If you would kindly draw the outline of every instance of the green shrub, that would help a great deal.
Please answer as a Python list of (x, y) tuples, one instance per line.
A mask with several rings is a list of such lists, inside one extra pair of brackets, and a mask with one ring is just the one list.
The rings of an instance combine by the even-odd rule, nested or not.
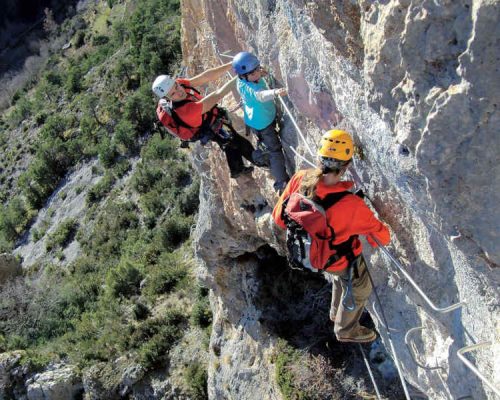
[(82, 80), (83, 78), (83, 74), (80, 68), (76, 65), (71, 65), (67, 72), (64, 88), (69, 95), (73, 95), (79, 92), (83, 89), (83, 84)]
[(163, 173), (161, 169), (153, 164), (153, 165), (141, 163), (137, 167), (131, 182), (132, 186), (137, 192), (142, 194), (149, 192), (159, 180), (163, 177)]
[(131, 164), (128, 159), (124, 158), (121, 158), (120, 160), (116, 162), (112, 169), (112, 172), (114, 176), (118, 179), (122, 178), (130, 169), (131, 168)]
[(183, 242), (188, 239), (193, 222), (192, 218), (184, 216), (180, 214), (173, 214), (157, 231), (155, 238), (160, 241), (161, 245), (167, 250), (171, 251), (178, 247)]
[(277, 353), (275, 357), (275, 371), (276, 381), (285, 400), (306, 400), (305, 392), (303, 392), (294, 384), (295, 380), (293, 373), (289, 367), (298, 362), (299, 356), (297, 352), (284, 340), (280, 340), (276, 349)]
[(99, 144), (98, 149), (99, 159), (105, 168), (109, 168), (112, 167), (118, 154), (118, 150), (115, 144), (107, 137), (102, 140), (103, 141)]
[(47, 118), (47, 114), (45, 112), (41, 112), (35, 115), (35, 122), (38, 126), (43, 125)]
[(137, 152), (138, 147), (136, 141), (136, 135), (134, 126), (127, 120), (124, 119), (119, 122), (115, 128), (115, 136), (114, 138), (122, 154), (127, 155), (133, 154)]
[(48, 117), (44, 125), (40, 131), (40, 136), (43, 138), (61, 138), (66, 129), (69, 127), (69, 120), (61, 115), (57, 114)]
[(87, 204), (90, 204), (100, 202), (110, 191), (115, 181), (114, 177), (110, 174), (106, 173), (103, 178), (90, 189), (87, 194), (86, 199)]
[(0, 232), (6, 242), (13, 242), (18, 239), (18, 233), (22, 231), (29, 222), (29, 216), (28, 211), (24, 202), (20, 197), (14, 197), (6, 207), (0, 206)]
[(60, 86), (62, 83), (62, 79), (60, 74), (53, 70), (49, 70), (44, 76), (44, 79), (49, 83), (56, 86)]
[(138, 293), (140, 283), (144, 276), (138, 268), (128, 261), (123, 261), (115, 268), (109, 271), (106, 278), (106, 284), (111, 294), (116, 297), (130, 297), (130, 296)]
[(109, 42), (109, 38), (106, 36), (102, 35), (98, 35), (98, 36), (93, 37), (92, 41), (92, 45), (95, 46), (100, 46), (108, 43)]
[(150, 369), (163, 363), (168, 359), (168, 352), (182, 336), (185, 328), (186, 322), (182, 314), (174, 311), (169, 311), (163, 318), (147, 320), (137, 328), (134, 328), (128, 339), (128, 348), (138, 348), (139, 361), (146, 369)]
[(79, 48), (84, 45), (85, 41), (85, 32), (82, 30), (78, 30), (74, 36), (73, 41), (74, 47), (78, 49)]
[(52, 360), (50, 359), (52, 358), (50, 354), (45, 354), (39, 351), (33, 350), (27, 350), (22, 356), (19, 363), (23, 366), (28, 367), (31, 373), (35, 372), (39, 372), (43, 371)]
[(171, 159), (176, 155), (178, 146), (174, 140), (169, 137), (162, 139), (159, 134), (154, 134), (149, 140), (145, 146), (141, 149), (141, 156), (144, 163), (148, 166), (150, 162), (157, 161), (161, 161)]
[(206, 368), (197, 363), (193, 363), (187, 367), (184, 374), (184, 378), (187, 385), (190, 389), (193, 400), (204, 400), (208, 399), (208, 390), (207, 386), (208, 374)]
[(200, 182), (198, 176), (183, 192), (180, 197), (179, 202), (180, 209), (183, 214), (188, 216), (194, 214), (198, 211), (199, 205), (199, 196)]
[(177, 285), (180, 282), (187, 276), (187, 271), (185, 265), (181, 264), (174, 264), (164, 265), (160, 264), (150, 269), (143, 292), (151, 296), (153, 296), (171, 292)]
[(11, 126), (15, 126), (27, 118), (32, 112), (32, 108), (33, 106), (27, 97), (28, 96), (22, 96), (17, 102), (12, 112), (8, 117)]
[(142, 303), (138, 302), (134, 304), (133, 309), (134, 316), (138, 321), (145, 320), (150, 315), (150, 311), (148, 307)]
[(65, 247), (74, 236), (78, 228), (78, 224), (76, 220), (72, 218), (69, 218), (60, 223), (54, 232), (48, 236), (46, 243), (46, 247), (47, 251), (51, 251), (53, 249), (57, 247)]
[(190, 320), (193, 325), (198, 326), (202, 328), (206, 328), (211, 325), (213, 317), (209, 302), (208, 297), (198, 298), (192, 309)]

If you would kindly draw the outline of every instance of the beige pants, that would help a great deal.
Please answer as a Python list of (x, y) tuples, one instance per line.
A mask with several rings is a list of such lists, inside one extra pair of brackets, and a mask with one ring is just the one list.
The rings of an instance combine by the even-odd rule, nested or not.
[[(352, 291), (355, 303), (355, 307), (353, 311), (347, 310), (342, 303), (341, 300), (346, 290), (346, 286), (345, 282), (341, 277), (348, 278), (347, 270), (339, 275), (335, 274), (332, 286), (332, 295), (330, 313), (330, 318), (334, 323), (334, 331), (337, 337), (346, 337), (350, 336), (350, 332), (356, 329), (359, 325), (359, 320), (372, 290), (372, 286), (368, 276), (365, 260), (361, 254), (358, 264), (358, 279), (354, 274), (352, 280)], [(350, 298), (347, 298), (347, 306), (351, 303)]]

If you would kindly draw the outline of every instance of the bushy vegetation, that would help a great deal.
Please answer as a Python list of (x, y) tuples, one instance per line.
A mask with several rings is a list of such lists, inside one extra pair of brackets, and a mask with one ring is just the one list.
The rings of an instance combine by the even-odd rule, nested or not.
[[(11, 249), (69, 171), (82, 161), (98, 157), (100, 166), (95, 170), (103, 176), (86, 194), (87, 216), (81, 220), (67, 219), (47, 235), (48, 225), (42, 223), (32, 236), (38, 240), (45, 238), (46, 249), (57, 254), (75, 237), (81, 245), (81, 255), (64, 269), (59, 265), (38, 265), (24, 277), (10, 282), (0, 288), (0, 350), (27, 349), (27, 361), (38, 367), (52, 360), (63, 359), (84, 367), (100, 361), (109, 363), (125, 353), (148, 369), (168, 365), (169, 352), (192, 326), (208, 327), (212, 321), (206, 291), (197, 291), (197, 285), (192, 276), (193, 264), (189, 239), (198, 205), (199, 180), (193, 177), (188, 163), (173, 139), (163, 139), (154, 131), (155, 103), (149, 84), (158, 72), (173, 70), (180, 55), (179, 16), (179, 1), (146, 0), (134, 1), (134, 5), (125, 19), (109, 17), (109, 22), (88, 31), (76, 30), (72, 42), (75, 46), (62, 57), (52, 56), (48, 63), (50, 70), (41, 74), (37, 85), (19, 93), (18, 98), (8, 117), (1, 120), (0, 143), (6, 143), (3, 136), (23, 121), (38, 131), (31, 160), (17, 182), (18, 194), (0, 207), (0, 251)], [(185, 373), (193, 385), (194, 398), (206, 398), (206, 371), (194, 369)], [(155, 309), (169, 296), (173, 299), (193, 298), (188, 307), (171, 299), (168, 311)], [(131, 175), (126, 190), (121, 179), (130, 171)], [(130, 157), (140, 158), (132, 174)], [(108, 1), (110, 7), (124, 6), (121, 2)]]
[[(23, 207), (33, 216), (43, 205), (47, 199), (70, 169), (84, 159), (97, 156), (106, 168), (113, 168), (122, 156), (130, 157), (137, 154), (139, 150), (138, 139), (154, 130), (155, 102), (150, 89), (150, 82), (159, 71), (168, 71), (175, 68), (180, 52), (179, 1), (146, 0), (134, 2), (131, 15), (122, 20), (122, 11), (101, 27), (95, 26), (89, 40), (85, 40), (85, 35), (76, 27), (82, 25), (77, 17), (73, 23), (75, 27), (74, 41), (78, 48), (62, 57), (53, 56), (49, 59), (47, 71), (41, 73), (37, 84), (31, 91), (19, 90), (16, 95), (15, 105), (3, 121), (2, 130), (14, 129), (23, 121), (33, 121), (33, 126), (40, 126), (40, 132), (34, 145), (35, 155), (28, 168), (19, 178), (18, 186), (22, 193)], [(23, 217), (13, 233), (9, 226), (0, 224), (0, 242), (3, 247), (10, 249), (30, 220)], [(104, 196), (109, 185), (108, 179), (97, 189), (95, 198), (89, 198), (90, 202), (97, 201)]]
[(64, 247), (73, 237), (76, 232), (78, 225), (77, 221), (71, 218), (69, 218), (62, 222), (52, 234), (47, 238), (46, 247), (47, 251), (51, 251), (53, 249), (57, 247)]

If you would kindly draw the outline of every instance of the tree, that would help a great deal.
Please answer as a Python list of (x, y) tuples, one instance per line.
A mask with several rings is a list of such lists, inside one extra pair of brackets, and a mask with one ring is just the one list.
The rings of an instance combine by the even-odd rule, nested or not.
[(58, 26), (54, 19), (53, 13), (51, 9), (47, 8), (44, 9), (44, 14), (45, 16), (43, 22), (43, 28), (45, 32), (49, 34), (54, 32), (56, 30)]

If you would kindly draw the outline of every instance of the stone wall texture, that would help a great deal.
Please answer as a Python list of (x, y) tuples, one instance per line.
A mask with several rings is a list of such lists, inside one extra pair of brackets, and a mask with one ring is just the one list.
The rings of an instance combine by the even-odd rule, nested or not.
[[(228, 60), (219, 54), (247, 50), (255, 53), (276, 77), (276, 86), (287, 86), (289, 94), (287, 101), (310, 146), (315, 149), (323, 130), (335, 126), (351, 131), (365, 156), (357, 160), (351, 171), (353, 179), (363, 188), (380, 217), (390, 226), (394, 237), (390, 250), (429, 296), (440, 308), (462, 300), (467, 306), (443, 315), (432, 310), (406, 280), (380, 253), (366, 249), (407, 381), (433, 399), (494, 398), (494, 394), (456, 357), (458, 348), (487, 340), (494, 344), (467, 356), (488, 379), (500, 387), (500, 371), (495, 362), (500, 356), (499, 270), (500, 262), (500, 165), (499, 161), (500, 91), (500, 2), (496, 0), (318, 0), (182, 0), (184, 60), (191, 75)], [(268, 214), (276, 199), (272, 189), (272, 179), (265, 170), (256, 171), (253, 176), (231, 180), (219, 149), (195, 146), (192, 159), (202, 178), (201, 210), (196, 232), (196, 251), (204, 265), (199, 274), (212, 291), (214, 326), (211, 342), (212, 361), (208, 376), (211, 398), (262, 399), (280, 398), (269, 359), (276, 339), (261, 327), (255, 296), (259, 283), (254, 260), (245, 257), (268, 243), (283, 255), (282, 232), (275, 231)], [(290, 151), (290, 146), (312, 159), (287, 117), (281, 133), (291, 173), (306, 165)], [(441, 370), (427, 370), (416, 366), (404, 344), (404, 333), (417, 325), (425, 327), (414, 338), (420, 363), (443, 366)], [(388, 340), (380, 320), (370, 305), (370, 312), (384, 341)], [(237, 101), (228, 98), (229, 107)]]

